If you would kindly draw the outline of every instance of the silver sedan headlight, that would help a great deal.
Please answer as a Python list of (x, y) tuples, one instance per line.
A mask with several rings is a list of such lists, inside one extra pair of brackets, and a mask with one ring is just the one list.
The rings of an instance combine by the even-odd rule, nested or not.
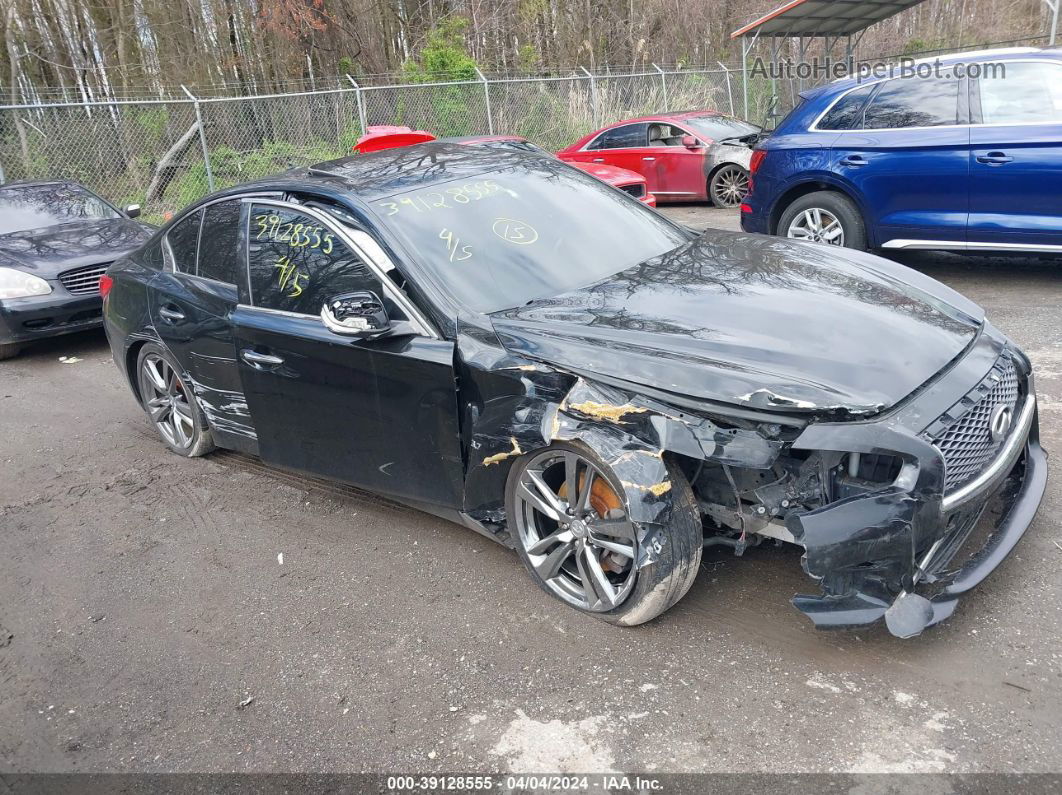
[(20, 298), (45, 295), (52, 293), (52, 288), (44, 279), (15, 269), (0, 267), (0, 299)]

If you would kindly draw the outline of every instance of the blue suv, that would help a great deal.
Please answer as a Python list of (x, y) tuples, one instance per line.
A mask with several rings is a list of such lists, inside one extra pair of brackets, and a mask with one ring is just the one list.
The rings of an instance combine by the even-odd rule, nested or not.
[(751, 162), (752, 190), (740, 209), (743, 230), (856, 248), (980, 250), (1062, 253), (1062, 49), (1017, 48), (964, 54), (913, 64), (884, 77), (840, 80), (801, 94), (802, 102), (782, 121), (772, 135), (758, 145)]

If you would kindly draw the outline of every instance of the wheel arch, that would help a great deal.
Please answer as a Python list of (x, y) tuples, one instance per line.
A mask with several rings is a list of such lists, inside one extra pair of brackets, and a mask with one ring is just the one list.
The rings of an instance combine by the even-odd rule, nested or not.
[(866, 208), (860, 200), (856, 192), (841, 184), (823, 177), (802, 182), (786, 189), (773, 204), (769, 215), (767, 233), (773, 235), (778, 235), (778, 224), (784, 211), (796, 200), (811, 193), (822, 191), (828, 191), (837, 193), (852, 201), (862, 218), (869, 242), (871, 235), (871, 227), (868, 221), (869, 216)]

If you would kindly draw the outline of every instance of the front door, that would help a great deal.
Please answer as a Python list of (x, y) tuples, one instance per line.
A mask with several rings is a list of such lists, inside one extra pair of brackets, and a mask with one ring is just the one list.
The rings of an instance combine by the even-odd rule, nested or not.
[(970, 142), (965, 93), (960, 91), (960, 81), (953, 77), (907, 77), (884, 82), (874, 94), (862, 114), (862, 126), (839, 133), (830, 153), (833, 172), (853, 187), (867, 213), (868, 240), (873, 247), (909, 240), (949, 241), (959, 245), (965, 241), (969, 199), (969, 150)]
[[(368, 261), (367, 255), (323, 213), (305, 207), (259, 202), (251, 204), (248, 249), (250, 296), (232, 315), (242, 384), (258, 436), (261, 457), (271, 464), (312, 473), (388, 494), (449, 507), (461, 506), (463, 468), (459, 442), (452, 342), (436, 338), (427, 328), (416, 334), (403, 297)], [(380, 297), (391, 319), (406, 332), (367, 341), (341, 336), (327, 329), (320, 318), (321, 307), (333, 296), (358, 291), (371, 291)]]
[(971, 93), (971, 103), (976, 123), (971, 129), (970, 169), (972, 174), (968, 240), (971, 245), (984, 244), (1020, 247), (1062, 246), (1062, 63), (1051, 61), (1025, 61), (993, 64), (974, 82)]

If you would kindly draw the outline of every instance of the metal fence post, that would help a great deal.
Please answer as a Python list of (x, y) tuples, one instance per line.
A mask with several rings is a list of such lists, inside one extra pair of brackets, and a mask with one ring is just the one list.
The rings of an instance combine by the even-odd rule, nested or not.
[(731, 116), (735, 115), (733, 94), (732, 89), (729, 69), (720, 61), (716, 61), (723, 70), (724, 70), (728, 95)]
[(663, 107), (664, 112), (669, 111), (669, 105), (667, 87), (665, 73), (657, 64), (653, 63), (651, 64), (660, 75), (662, 87), (664, 108)]
[(581, 70), (590, 81), (590, 87), (593, 125), (596, 128), (600, 126), (599, 115), (599, 107), (596, 81), (594, 75), (584, 67), (580, 66)]
[(214, 183), (205, 133), (205, 129), (199, 101), (182, 83), (181, 88), (188, 97), (193, 103), (197, 122), (202, 153), (204, 160), (208, 189), (209, 193), (214, 191)]
[(488, 126), (488, 134), (494, 135), (494, 128), (489, 88), (489, 82), (477, 66), (475, 69), (476, 73), (483, 85)]
[(363, 99), (362, 92), (357, 82), (347, 73), (346, 77), (353, 87), (355, 91), (360, 124), (361, 124), (363, 135), (367, 130), (366, 116)]

